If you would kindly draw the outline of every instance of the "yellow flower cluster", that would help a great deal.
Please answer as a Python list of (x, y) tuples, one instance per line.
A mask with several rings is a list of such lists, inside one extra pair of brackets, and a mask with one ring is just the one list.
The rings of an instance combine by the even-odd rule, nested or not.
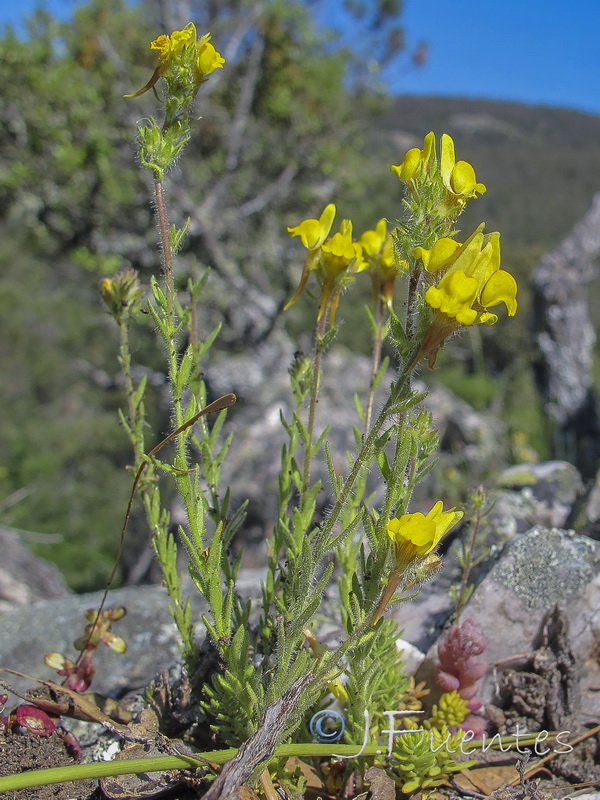
[(188, 74), (193, 94), (206, 79), (206, 77), (218, 68), (222, 68), (225, 60), (210, 42), (211, 34), (207, 33), (198, 39), (195, 25), (190, 21), (183, 30), (173, 31), (170, 35), (162, 34), (150, 43), (150, 48), (158, 52), (159, 63), (147, 84), (135, 93), (124, 95), (128, 98), (137, 97), (152, 88), (157, 82), (160, 77), (168, 78), (179, 71), (184, 74)]
[(477, 323), (495, 324), (498, 317), (486, 309), (501, 303), (505, 304), (509, 316), (513, 316), (517, 309), (517, 282), (509, 272), (501, 269), (500, 233), (483, 234), (484, 223), (462, 244), (448, 238), (442, 238), (429, 250), (417, 246), (412, 254), (421, 260), (428, 271), (442, 275), (437, 284), (428, 288), (425, 294), (425, 301), (448, 321), (455, 321), (465, 326)]
[(397, 261), (394, 250), (393, 238), (387, 229), (387, 223), (385, 219), (380, 219), (374, 230), (367, 230), (361, 235), (359, 242), (363, 248), (363, 255), (369, 266), (369, 273), (372, 284), (375, 303), (382, 297), (388, 309), (392, 311), (393, 292), (395, 281), (400, 271), (408, 269), (408, 262), (401, 260)]
[[(406, 185), (411, 208), (425, 208), (428, 221), (427, 225), (446, 234), (427, 246), (404, 247), (416, 262), (413, 272), (414, 286), (423, 285), (424, 300), (434, 313), (414, 363), (427, 356), (432, 366), (441, 342), (460, 327), (479, 323), (494, 324), (499, 317), (488, 309), (503, 303), (510, 317), (517, 311), (517, 282), (508, 271), (501, 269), (500, 234), (484, 232), (483, 222), (464, 243), (456, 241), (452, 232), (455, 219), (469, 200), (486, 191), (485, 185), (477, 181), (475, 170), (468, 162), (456, 159), (454, 142), (448, 134), (441, 135), (438, 154), (435, 133), (425, 135), (423, 147), (408, 150), (402, 162), (391, 168)], [(353, 280), (352, 275), (368, 268), (376, 300), (382, 298), (391, 313), (395, 280), (400, 273), (409, 269), (407, 261), (398, 258), (393, 238), (384, 219), (379, 220), (374, 229), (366, 231), (355, 242), (352, 237), (352, 225), (347, 219), (343, 221), (338, 232), (329, 238), (336, 212), (335, 206), (329, 203), (319, 219), (307, 219), (287, 231), (300, 238), (308, 253), (298, 288), (284, 308), (289, 308), (304, 290), (311, 272), (316, 272), (322, 289), (318, 318), (322, 319), (328, 307), (333, 323), (343, 289)], [(401, 248), (405, 245), (398, 228), (396, 232)]]
[(363, 248), (360, 242), (354, 240), (352, 221), (342, 220), (339, 231), (329, 237), (336, 213), (335, 204), (329, 204), (324, 210), (319, 219), (307, 219), (297, 225), (287, 229), (292, 236), (298, 236), (308, 252), (299, 286), (286, 305), (285, 310), (294, 304), (304, 289), (311, 272), (315, 272), (322, 288), (321, 299), (318, 314), (318, 320), (322, 319), (328, 307), (333, 325), (343, 289), (354, 280), (353, 274), (362, 271), (369, 265), (363, 258)]
[(477, 182), (475, 171), (471, 164), (465, 161), (456, 161), (454, 142), (448, 134), (442, 134), (440, 141), (440, 158), (437, 157), (435, 133), (431, 132), (425, 136), (423, 148), (412, 148), (408, 150), (401, 164), (390, 167), (414, 194), (421, 194), (428, 183), (434, 183), (440, 179), (445, 191), (445, 203), (450, 214), (455, 213), (455, 208), (464, 206), (468, 199), (486, 192), (486, 185)]
[(195, 64), (198, 75), (207, 76), (217, 68), (221, 68), (226, 61), (216, 50), (210, 42), (211, 34), (207, 33), (198, 39), (195, 24), (190, 22), (182, 31), (174, 31), (169, 35), (163, 34), (150, 43), (150, 48), (158, 51), (161, 74), (164, 74), (187, 48), (195, 48)]
[(329, 237), (336, 213), (336, 205), (329, 204), (318, 219), (307, 219), (287, 229), (292, 236), (298, 236), (308, 253), (298, 287), (286, 305), (285, 310), (294, 304), (304, 289), (311, 272), (315, 272), (322, 288), (321, 300), (318, 315), (320, 321), (329, 304), (333, 324), (343, 289), (354, 280), (353, 275), (368, 269), (372, 282), (375, 299), (382, 298), (391, 311), (394, 283), (400, 271), (409, 267), (406, 261), (398, 262), (395, 255), (392, 236), (388, 231), (385, 219), (379, 220), (375, 229), (366, 231), (357, 240), (353, 240), (353, 225), (348, 219), (342, 221), (338, 232)]

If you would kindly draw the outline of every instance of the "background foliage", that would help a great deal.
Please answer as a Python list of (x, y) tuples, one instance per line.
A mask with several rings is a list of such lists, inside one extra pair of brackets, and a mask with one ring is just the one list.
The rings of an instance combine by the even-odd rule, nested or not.
[[(314, 30), (310, 4), (266, 0), (258, 3), (198, 3), (193, 15), (199, 30), (208, 28), (229, 65), (204, 88), (196, 112), (203, 117), (181, 173), (171, 175), (173, 215), (191, 219), (182, 255), (183, 273), (197, 275), (208, 264), (212, 269), (206, 331), (222, 316), (226, 322), (218, 346), (236, 350), (256, 346), (284, 323), (293, 336), (309, 328), (309, 300), (302, 298), (282, 323), (279, 313), (299, 277), (298, 251), (284, 229), (336, 200), (341, 215), (352, 217), (359, 231), (394, 213), (401, 193), (388, 169), (429, 130), (449, 133), (457, 140), (458, 156), (473, 163), (489, 191), (461, 219), (466, 236), (482, 218), (502, 233), (505, 264), (520, 280), (520, 311), (515, 323), (498, 338), (485, 335), (450, 345), (458, 359), (440, 358), (436, 376), (479, 408), (492, 408), (530, 435), (533, 444), (544, 454), (543, 427), (528, 366), (528, 276), (540, 256), (555, 245), (585, 211), (600, 183), (600, 164), (594, 154), (600, 135), (600, 118), (567, 110), (470, 100), (404, 97), (385, 98), (362, 69), (359, 49), (340, 45), (330, 33)], [(155, 63), (147, 43), (160, 32), (185, 25), (163, 1), (128, 7), (119, 0), (98, 0), (78, 9), (73, 20), (61, 25), (40, 11), (30, 21), (26, 39), (7, 31), (0, 40), (0, 332), (0, 500), (25, 487), (30, 494), (2, 514), (4, 525), (63, 535), (59, 543), (35, 545), (39, 553), (59, 564), (74, 588), (82, 590), (102, 585), (113, 557), (129, 484), (123, 477), (130, 451), (115, 414), (121, 399), (116, 333), (99, 300), (98, 279), (128, 265), (140, 270), (144, 283), (156, 268), (155, 237), (145, 178), (132, 160), (135, 123), (157, 109), (151, 92), (133, 104), (121, 95), (146, 83)], [(168, 428), (168, 409), (161, 400), (164, 382), (151, 325), (142, 323), (136, 343), (138, 363), (150, 375), (153, 431)], [(356, 41), (369, 44), (368, 36), (385, 38), (388, 59), (403, 57), (398, 4), (381, 3), (387, 13), (357, 22)], [(367, 280), (343, 310), (342, 342), (365, 353), (371, 343), (349, 322), (371, 295)], [(133, 522), (132, 547), (146, 536), (144, 525)]]

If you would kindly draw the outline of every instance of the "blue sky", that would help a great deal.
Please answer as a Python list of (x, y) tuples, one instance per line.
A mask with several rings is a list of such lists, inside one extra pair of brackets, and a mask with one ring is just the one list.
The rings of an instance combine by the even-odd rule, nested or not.
[[(477, 97), (565, 106), (600, 114), (600, 2), (596, 0), (575, 0), (550, 3), (546, 0), (404, 0), (403, 22), (409, 47), (413, 48), (422, 40), (427, 40), (429, 47), (428, 61), (422, 69), (404, 69), (388, 76), (393, 90), (398, 93)], [(8, 21), (17, 22), (22, 15), (36, 7), (36, 0), (0, 0), (0, 23)], [(78, 0), (46, 0), (45, 6), (59, 17), (66, 17)], [(331, 24), (343, 23), (342, 0), (326, 0), (326, 18)]]

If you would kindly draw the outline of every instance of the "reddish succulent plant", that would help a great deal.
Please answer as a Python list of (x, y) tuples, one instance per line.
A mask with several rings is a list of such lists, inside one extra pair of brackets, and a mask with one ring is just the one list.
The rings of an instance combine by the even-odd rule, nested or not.
[(475, 713), (481, 709), (484, 704), (483, 700), (477, 696), (478, 690), (477, 683), (487, 670), (487, 664), (475, 657), (482, 653), (487, 645), (487, 641), (474, 621), (469, 618), (460, 625), (453, 625), (449, 630), (445, 640), (438, 645), (439, 664), (436, 668), (434, 675), (436, 682), (445, 691), (457, 690), (462, 698), (468, 701), (469, 714), (460, 727), (465, 730), (472, 730), (477, 736), (485, 732), (485, 719)]

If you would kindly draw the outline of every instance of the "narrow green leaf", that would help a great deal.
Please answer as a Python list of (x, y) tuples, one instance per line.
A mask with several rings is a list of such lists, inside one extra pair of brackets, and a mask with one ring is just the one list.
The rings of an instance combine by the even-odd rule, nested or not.
[(366, 417), (366, 413), (358, 393), (354, 393), (354, 401), (356, 410), (360, 420), (364, 422)]
[(178, 396), (181, 396), (190, 379), (191, 371), (194, 365), (194, 355), (192, 346), (188, 345), (179, 365), (175, 381), (175, 390)]
[(163, 311), (167, 311), (167, 304), (166, 297), (155, 276), (152, 274), (150, 281), (151, 289), (155, 300), (157, 304)]

